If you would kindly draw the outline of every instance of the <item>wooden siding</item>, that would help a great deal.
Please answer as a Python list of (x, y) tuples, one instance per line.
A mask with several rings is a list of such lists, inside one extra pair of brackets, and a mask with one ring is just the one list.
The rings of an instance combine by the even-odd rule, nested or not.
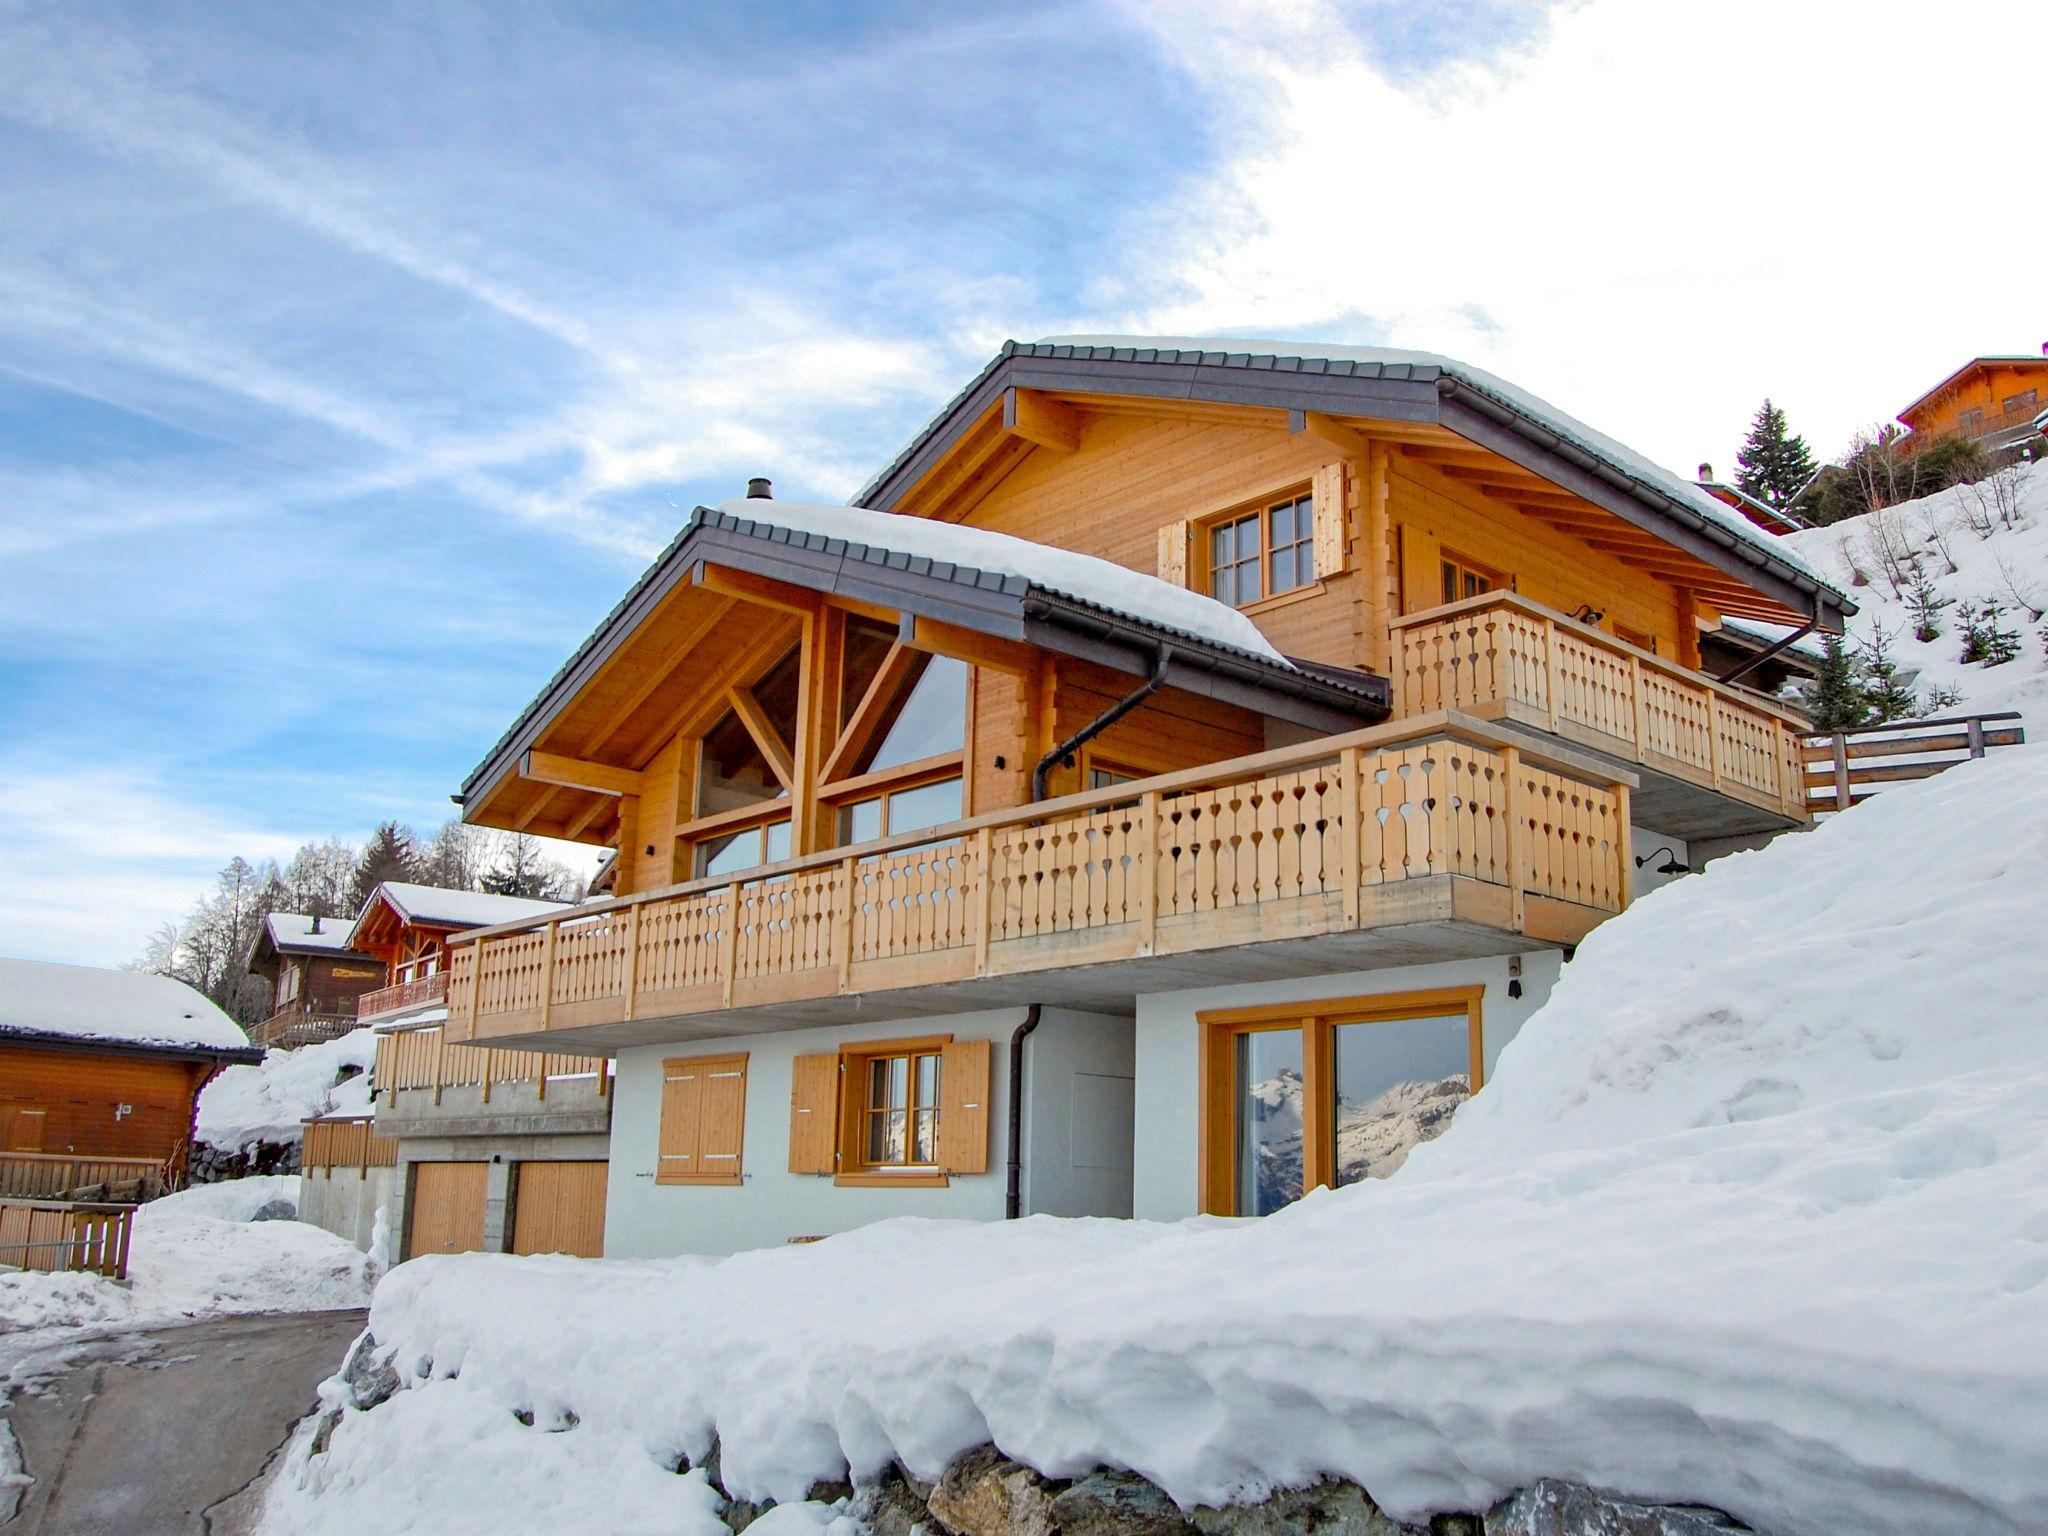
[(1628, 775), (1558, 759), (1462, 717), (1437, 715), (992, 815), (851, 850), (791, 861), (739, 879), (584, 907), (541, 923), (481, 931), (455, 946), (450, 1028), (502, 1036), (1069, 967), (1414, 922), (1461, 920), (1554, 942), (1573, 942), (1628, 899)]
[(603, 1057), (534, 1052), (449, 1044), (440, 1026), (391, 1031), (378, 1035), (374, 1074), (375, 1085), (395, 1109), (399, 1092), (431, 1092), (437, 1104), (445, 1088), (476, 1086), (486, 1104), (511, 1092), (545, 1100), (550, 1082), (569, 1077), (595, 1076), (598, 1095), (608, 1092), (610, 1067)]
[[(38, 1145), (13, 1149), (119, 1158), (144, 1158), (165, 1164), (181, 1157), (191, 1137), (196, 1094), (215, 1071), (211, 1064), (152, 1058), (106, 1050), (77, 1050), (0, 1043), (0, 1118), (5, 1120), (10, 1142), (32, 1137)], [(131, 1112), (117, 1117), (117, 1107), (126, 1104)]]
[(0, 1199), (0, 1266), (43, 1272), (70, 1270), (96, 1273), (115, 1279), (126, 1279), (134, 1207)]
[(488, 1164), (478, 1161), (422, 1162), (412, 1164), (412, 1191), (407, 1207), (407, 1259), (428, 1254), (482, 1251)]
[(512, 1249), (517, 1254), (561, 1253), (586, 1258), (602, 1258), (608, 1169), (604, 1161), (528, 1161), (516, 1164)]
[(370, 1168), (396, 1166), (398, 1140), (375, 1135), (372, 1117), (307, 1120), (303, 1125), (300, 1168), (309, 1176), (318, 1171), (331, 1179), (336, 1169), (353, 1172), (364, 1178)]

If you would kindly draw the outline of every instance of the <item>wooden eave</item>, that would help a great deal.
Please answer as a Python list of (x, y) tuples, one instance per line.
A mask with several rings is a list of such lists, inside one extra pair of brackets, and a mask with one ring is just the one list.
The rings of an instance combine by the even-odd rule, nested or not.
[(1005, 427), (1006, 401), (1026, 391), (1074, 412), (1214, 422), (1385, 443), (1413, 461), (1430, 464), (1448, 479), (1588, 544), (1661, 581), (1686, 587), (1719, 611), (1767, 622), (1838, 629), (1851, 604), (1751, 541), (1433, 366), (1403, 364), (1369, 377), (1312, 366), (1312, 359), (1267, 359), (1271, 367), (1221, 366), (1223, 351), (1193, 362), (1104, 355), (1102, 349), (1010, 345), (859, 498), (865, 506), (956, 521), (967, 520), (980, 500), (1030, 453), (1053, 452)]

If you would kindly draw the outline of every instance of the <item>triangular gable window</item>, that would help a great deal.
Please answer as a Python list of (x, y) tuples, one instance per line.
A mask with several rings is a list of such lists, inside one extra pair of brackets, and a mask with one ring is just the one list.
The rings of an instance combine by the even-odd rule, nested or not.
[(870, 772), (885, 770), (964, 749), (968, 666), (952, 657), (933, 656), (927, 662), (861, 771)]

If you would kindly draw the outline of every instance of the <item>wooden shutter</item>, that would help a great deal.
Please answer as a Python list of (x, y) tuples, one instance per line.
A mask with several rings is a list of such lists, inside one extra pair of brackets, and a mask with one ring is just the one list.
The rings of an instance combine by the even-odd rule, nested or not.
[(698, 1153), (703, 1107), (703, 1075), (697, 1060), (669, 1060), (664, 1062), (658, 1150), (657, 1183), (693, 1182), (699, 1171)]
[(840, 1057), (835, 1053), (799, 1056), (792, 1062), (792, 1088), (789, 1154), (789, 1172), (797, 1174), (830, 1175), (836, 1173), (837, 1115), (840, 1096)]
[(939, 1129), (939, 1163), (946, 1173), (975, 1174), (987, 1172), (989, 1152), (989, 1101), (991, 1085), (991, 1044), (987, 1039), (952, 1042), (942, 1047)]
[(1158, 536), (1157, 576), (1176, 586), (1184, 587), (1188, 586), (1188, 554), (1190, 539), (1190, 523), (1186, 520), (1181, 520), (1160, 528)]
[(5, 1139), (5, 1150), (38, 1154), (43, 1150), (46, 1113), (43, 1109), (22, 1109), (13, 1110)]
[(704, 1074), (701, 1107), (698, 1158), (700, 1180), (737, 1183), (742, 1179), (747, 1056), (739, 1055), (701, 1063)]
[(1322, 578), (1342, 572), (1346, 565), (1345, 467), (1341, 461), (1323, 466), (1316, 471), (1312, 484), (1315, 575)]

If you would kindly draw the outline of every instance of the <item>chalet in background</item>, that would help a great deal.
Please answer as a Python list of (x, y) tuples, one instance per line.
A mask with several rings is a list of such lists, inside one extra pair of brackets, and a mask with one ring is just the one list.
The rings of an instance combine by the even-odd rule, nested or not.
[(267, 915), (252, 948), (245, 970), (268, 981), (272, 988), (272, 1012), (249, 1032), (254, 1044), (287, 1049), (340, 1037), (356, 1028), (358, 999), (383, 984), (386, 969), (377, 957), (349, 948), (350, 923), (346, 919), (278, 912)]
[(2048, 346), (2044, 344), (2039, 355), (1982, 356), (1971, 360), (1898, 413), (1898, 420), (1912, 429), (1911, 442), (1931, 442), (1955, 435), (1978, 442), (1992, 453), (2020, 445), (2048, 430)]
[(1808, 823), (1799, 716), (1744, 685), (1776, 641), (1708, 676), (1702, 646), (1732, 618), (1795, 636), (1840, 628), (1847, 600), (1735, 509), (1509, 384), (1440, 356), (1295, 344), (1080, 338), (1006, 347), (848, 508), (782, 504), (758, 481), (747, 498), (700, 510), (462, 786), (466, 820), (608, 846), (615, 855), (613, 898), (450, 936), (444, 1040), (616, 1057), (606, 1253), (724, 1252), (838, 1231), (884, 1216), (1264, 1214), (1316, 1187), (1385, 1174), (1442, 1127), (1549, 991), (1570, 948), (1664, 872)]

